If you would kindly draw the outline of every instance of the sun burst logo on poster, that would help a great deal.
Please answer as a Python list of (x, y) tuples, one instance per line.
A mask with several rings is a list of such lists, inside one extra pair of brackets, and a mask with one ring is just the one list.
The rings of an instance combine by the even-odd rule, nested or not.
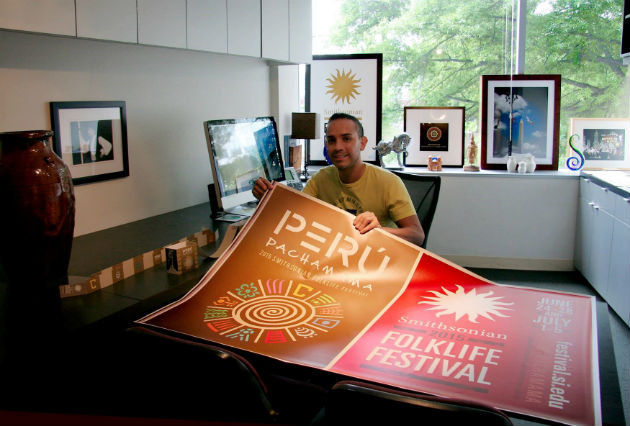
[(326, 85), (330, 89), (325, 93), (330, 93), (332, 98), (337, 104), (340, 100), (344, 103), (350, 104), (350, 98), (356, 99), (356, 95), (361, 94), (357, 89), (361, 87), (358, 83), (362, 80), (356, 78), (356, 73), (352, 74), (351, 68), (347, 73), (344, 69), (340, 72), (338, 68), (336, 71), (336, 75), (330, 75), (331, 77), (326, 79), (330, 84)]
[(209, 303), (204, 312), (204, 322), (211, 331), (228, 338), (254, 344), (263, 343), (268, 344), (294, 342), (301, 340), (314, 338), (335, 328), (341, 323), (343, 312), (341, 305), (334, 297), (317, 289), (310, 285), (277, 279), (267, 279), (265, 283), (259, 279), (254, 282), (240, 284)]
[(477, 323), (477, 318), (480, 316), (488, 319), (494, 321), (493, 315), (499, 317), (508, 318), (500, 311), (513, 310), (507, 306), (513, 305), (513, 302), (502, 302), (498, 300), (504, 298), (498, 296), (490, 297), (494, 291), (489, 291), (485, 293), (477, 294), (475, 287), (467, 293), (461, 285), (456, 285), (457, 289), (454, 293), (442, 287), (443, 293), (438, 291), (430, 290), (429, 292), (435, 295), (435, 297), (423, 297), (428, 300), (419, 301), (418, 304), (424, 304), (435, 305), (428, 310), (437, 310), (441, 311), (435, 314), (437, 318), (443, 315), (455, 314), (456, 321), (466, 315), (470, 322)]

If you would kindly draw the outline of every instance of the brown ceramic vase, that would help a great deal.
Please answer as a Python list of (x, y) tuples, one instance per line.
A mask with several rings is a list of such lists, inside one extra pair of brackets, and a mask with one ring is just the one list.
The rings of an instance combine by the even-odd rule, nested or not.
[(71, 251), (75, 219), (75, 198), (69, 167), (53, 152), (47, 142), (54, 132), (45, 130), (0, 133), (0, 198), (2, 205), (0, 209), (0, 260), (10, 287), (19, 294), (31, 297), (59, 297), (58, 285), (67, 284), (67, 274)]

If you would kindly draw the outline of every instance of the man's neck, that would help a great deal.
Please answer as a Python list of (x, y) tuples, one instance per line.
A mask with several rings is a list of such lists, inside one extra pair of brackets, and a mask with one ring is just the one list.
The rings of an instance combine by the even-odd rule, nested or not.
[(351, 168), (342, 170), (338, 169), (340, 179), (344, 184), (348, 184), (353, 183), (357, 181), (361, 178), (367, 167), (366, 164), (360, 161)]

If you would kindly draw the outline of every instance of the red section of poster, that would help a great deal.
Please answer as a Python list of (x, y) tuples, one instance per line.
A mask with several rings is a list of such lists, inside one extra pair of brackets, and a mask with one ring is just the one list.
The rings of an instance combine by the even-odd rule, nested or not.
[(361, 235), (352, 226), (353, 215), (282, 185), (275, 185), (229, 248), (185, 297), (137, 321), (289, 362), (421, 392), (474, 401), (512, 412), (574, 425), (600, 425), (599, 387), (594, 297), (495, 284), (380, 229)]
[(336, 372), (427, 393), (474, 400), (506, 410), (570, 424), (583, 425), (596, 424), (595, 409), (599, 405), (594, 380), (592, 341), (593, 337), (593, 306), (591, 297), (492, 284), (425, 253), (405, 293), (329, 369)]

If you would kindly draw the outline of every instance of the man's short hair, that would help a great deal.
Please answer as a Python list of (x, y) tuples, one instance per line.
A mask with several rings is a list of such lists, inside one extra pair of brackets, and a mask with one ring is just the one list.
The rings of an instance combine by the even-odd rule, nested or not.
[(363, 127), (361, 123), (357, 118), (352, 115), (345, 113), (334, 113), (330, 118), (326, 126), (326, 134), (327, 132), (327, 128), (329, 123), (335, 120), (342, 119), (348, 119), (354, 122), (356, 126), (359, 138), (362, 138), (364, 135), (364, 131)]

